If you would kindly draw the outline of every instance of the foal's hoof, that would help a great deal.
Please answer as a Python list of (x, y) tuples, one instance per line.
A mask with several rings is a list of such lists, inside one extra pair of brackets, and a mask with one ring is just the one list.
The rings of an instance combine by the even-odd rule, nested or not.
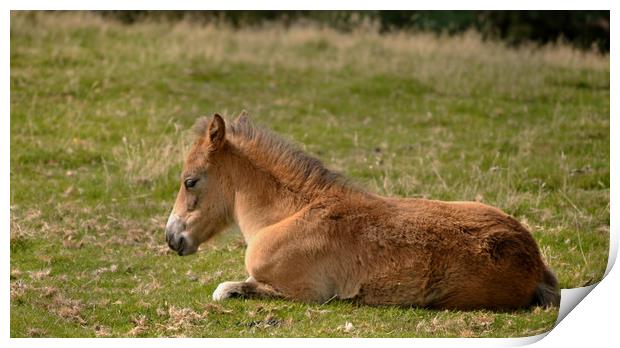
[(240, 289), (239, 282), (224, 282), (219, 284), (213, 293), (212, 297), (214, 301), (221, 301), (233, 297), (241, 295)]

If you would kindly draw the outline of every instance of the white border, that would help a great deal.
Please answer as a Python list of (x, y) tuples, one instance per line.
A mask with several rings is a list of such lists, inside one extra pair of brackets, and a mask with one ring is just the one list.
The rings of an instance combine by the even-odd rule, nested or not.
[(512, 3), (508, 1), (479, 0), (459, 1), (455, 0), (415, 1), (400, 0), (396, 1), (368, 1), (342, 0), (338, 1), (328, 0), (300, 1), (266, 0), (261, 1), (249, 0), (210, 1), (185, 0), (165, 1), (134, 0), (130, 1), (123, 0), (95, 1), (61, 0), (53, 1), (31, 0), (15, 1), (7, 7), (15, 10), (30, 9), (53, 9), (98, 10), (121, 9), (129, 10), (150, 9), (173, 10), (205, 9), (220, 10), (266, 10), (270, 9), (289, 10), (304, 10), (308, 9), (321, 10), (347, 10), (351, 9), (362, 10), (415, 10), (438, 10), (442, 9), (463, 10), (491, 9), (496, 10), (552, 10), (556, 9), (571, 10), (582, 10), (611, 9), (613, 2), (606, 0), (594, 0), (586, 1), (568, 0), (564, 1), (554, 0), (549, 1), (531, 0), (523, 0)]
[[(615, 204), (610, 204), (611, 226), (610, 256), (606, 272), (607, 276), (599, 285), (585, 290), (591, 293), (571, 313), (549, 333), (527, 338), (507, 339), (400, 339), (385, 341), (388, 339), (351, 339), (347, 340), (321, 339), (270, 339), (266, 340), (246, 339), (152, 339), (10, 339), (10, 298), (9, 289), (10, 257), (8, 245), (0, 251), (0, 256), (5, 264), (1, 271), (3, 285), (1, 290), (3, 314), (0, 321), (3, 333), (2, 340), (16, 347), (36, 345), (66, 346), (103, 345), (145, 345), (161, 347), (176, 344), (196, 346), (211, 345), (263, 344), (271, 346), (312, 346), (323, 343), (353, 344), (362, 347), (384, 343), (392, 346), (437, 345), (513, 346), (533, 343), (544, 337), (537, 346), (581, 345), (612, 342), (616, 340), (617, 313), (613, 312), (618, 303), (616, 296), (620, 289), (620, 276), (612, 268), (616, 258), (618, 246), (618, 215), (620, 211)], [(99, 3), (67, 0), (53, 2), (25, 0), (11, 3), (3, 2), (1, 20), (5, 38), (9, 38), (10, 26), (10, 9), (136, 9), (151, 8), (155, 5), (159, 9), (361, 9), (416, 9), (420, 10), (439, 9), (567, 9), (611, 9), (611, 22), (615, 23), (614, 3), (610, 1), (549, 1), (529, 0), (519, 1), (517, 5), (505, 2), (475, 0), (466, 2), (446, 1), (437, 0), (430, 2), (413, 3), (409, 1), (358, 2), (353, 0), (334, 1), (318, 0), (309, 2), (259, 1), (202, 2), (183, 0), (171, 2), (138, 0), (132, 1), (113, 0)], [(2, 219), (7, 227), (5, 239), (10, 232), (10, 161), (10, 66), (9, 62), (10, 40), (3, 40), (4, 52), (2, 73), (8, 83), (2, 86), (2, 103), (6, 112), (0, 120), (5, 136), (2, 140), (2, 158), (5, 165), (2, 171)], [(612, 150), (619, 145), (615, 138), (619, 135), (617, 123), (612, 116), (610, 121), (611, 133), (611, 183), (618, 181), (618, 154)], [(614, 67), (612, 54), (611, 82), (611, 115), (616, 115), (613, 100), (618, 100), (615, 85), (618, 75)], [(611, 37), (612, 53), (618, 47), (615, 26), (611, 25)], [(611, 200), (619, 196), (618, 187), (611, 184)]]
[[(0, 141), (1, 150), (2, 168), (1, 172), (2, 178), (0, 189), (2, 207), (0, 211), (1, 220), (6, 229), (4, 234), (4, 242), (10, 239), (10, 145), (10, 46), (10, 40), (0, 40), (2, 47), (1, 51), (6, 53), (1, 55), (1, 66), (5, 68), (1, 69), (2, 79), (6, 82), (1, 85), (1, 91), (0, 99), (5, 112), (0, 118), (0, 128), (3, 135)], [(9, 311), (10, 305), (10, 248), (8, 242), (4, 248), (0, 248), (0, 256), (3, 265), (0, 271), (0, 276), (2, 280), (2, 286), (0, 290), (1, 305), (3, 310), (1, 311), (0, 324), (3, 332), (8, 338), (10, 331), (10, 315)], [(10, 27), (9, 18), (10, 12), (5, 11), (0, 14), (1, 25), (3, 32), (3, 37), (8, 39)]]

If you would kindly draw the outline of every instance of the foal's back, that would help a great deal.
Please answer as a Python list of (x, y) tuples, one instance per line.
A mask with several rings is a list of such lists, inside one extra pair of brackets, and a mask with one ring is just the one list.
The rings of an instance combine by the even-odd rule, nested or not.
[(379, 225), (360, 220), (361, 244), (366, 250), (368, 269), (366, 280), (361, 286), (359, 296), (363, 302), (374, 304), (411, 304), (444, 308), (512, 308), (528, 306), (545, 271), (536, 243), (529, 232), (518, 222), (498, 209), (475, 202), (447, 202), (419, 199), (403, 199), (375, 197), (370, 204), (373, 214), (367, 217), (377, 219)]

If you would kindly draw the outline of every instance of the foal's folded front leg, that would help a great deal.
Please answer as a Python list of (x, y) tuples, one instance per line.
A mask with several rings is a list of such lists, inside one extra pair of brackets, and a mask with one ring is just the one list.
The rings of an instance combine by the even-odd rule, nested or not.
[(283, 297), (279, 292), (269, 285), (262, 283), (256, 281), (253, 277), (249, 277), (246, 281), (237, 282), (229, 281), (220, 283), (213, 293), (212, 297), (214, 301), (219, 301), (234, 297), (253, 298)]

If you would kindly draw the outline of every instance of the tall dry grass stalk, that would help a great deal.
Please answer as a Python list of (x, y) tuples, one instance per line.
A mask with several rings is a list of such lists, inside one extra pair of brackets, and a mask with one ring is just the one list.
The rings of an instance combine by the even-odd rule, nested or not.
[(182, 131), (180, 126), (175, 124), (175, 132), (170, 135), (163, 135), (158, 139), (154, 141), (147, 141), (138, 137), (129, 138), (125, 137), (122, 138), (122, 145), (120, 144), (113, 149), (117, 163), (123, 170), (126, 180), (135, 183), (150, 183), (165, 177), (173, 167), (180, 166), (184, 157), (187, 153), (193, 140), (194, 136), (192, 132), (187, 130)]

